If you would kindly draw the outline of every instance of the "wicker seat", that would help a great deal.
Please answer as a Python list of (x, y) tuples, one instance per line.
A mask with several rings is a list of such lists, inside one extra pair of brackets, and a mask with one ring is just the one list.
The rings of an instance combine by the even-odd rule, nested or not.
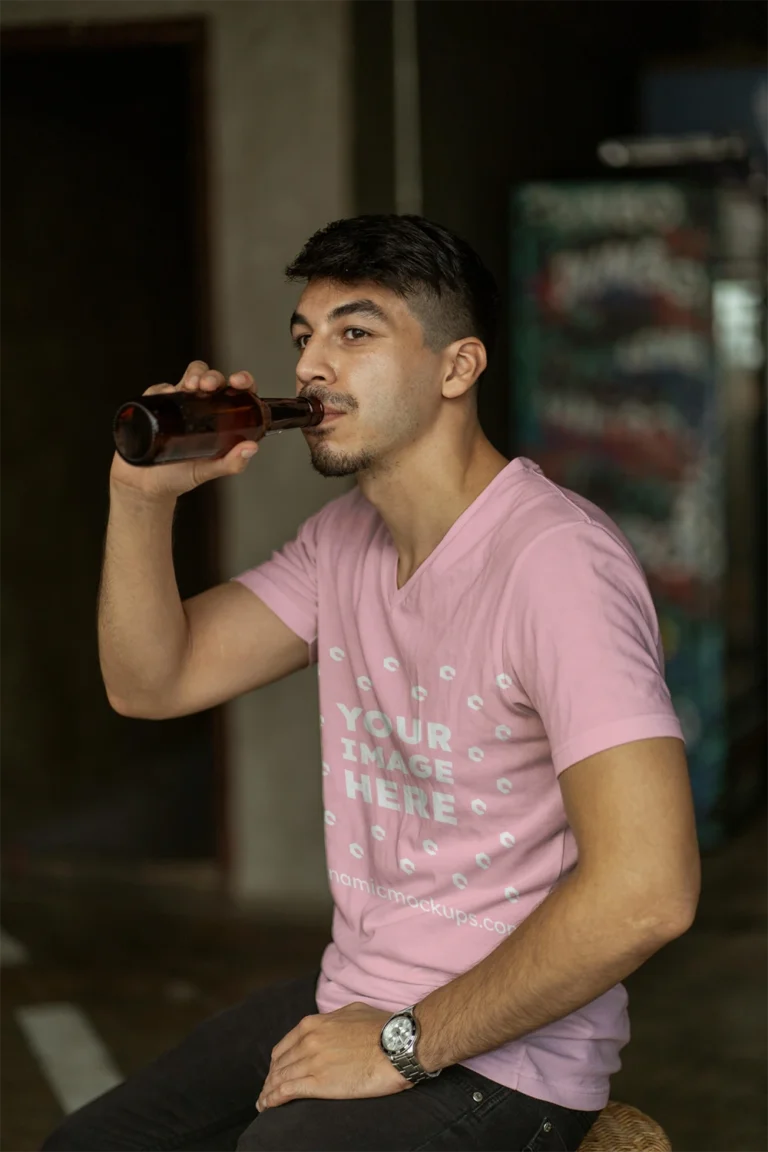
[(672, 1152), (671, 1144), (663, 1129), (652, 1119), (634, 1107), (614, 1101), (610, 1101), (579, 1147), (579, 1152)]

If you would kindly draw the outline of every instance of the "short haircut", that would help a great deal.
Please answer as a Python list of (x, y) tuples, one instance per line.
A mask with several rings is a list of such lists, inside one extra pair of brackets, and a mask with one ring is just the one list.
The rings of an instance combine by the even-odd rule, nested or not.
[(295, 260), (285, 269), (289, 280), (311, 281), (325, 279), (341, 284), (372, 283), (392, 291), (402, 298), (422, 325), (427, 345), (435, 352), (468, 336), (482, 340), (490, 359), (496, 342), (499, 308), (499, 292), (493, 276), (469, 244), (444, 227), (415, 215), (382, 214), (353, 217), (330, 223), (311, 237)]

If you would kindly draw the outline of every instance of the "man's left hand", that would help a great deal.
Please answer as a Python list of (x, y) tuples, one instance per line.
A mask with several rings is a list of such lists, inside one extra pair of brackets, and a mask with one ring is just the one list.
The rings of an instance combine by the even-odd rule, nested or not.
[(257, 1103), (258, 1112), (300, 1098), (347, 1099), (376, 1097), (394, 1094), (414, 1086), (393, 1065), (380, 1046), (379, 1039), (382, 1027), (392, 1014), (360, 1002), (353, 1002), (333, 1012), (304, 1017), (280, 1042), (272, 1051), (270, 1069)]

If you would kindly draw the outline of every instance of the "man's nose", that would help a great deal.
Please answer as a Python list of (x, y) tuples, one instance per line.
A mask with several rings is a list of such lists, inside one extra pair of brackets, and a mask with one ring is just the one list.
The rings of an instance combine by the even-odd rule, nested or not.
[(321, 347), (316, 344), (313, 348), (311, 344), (303, 351), (296, 368), (297, 381), (303, 388), (311, 383), (316, 382), (331, 384), (335, 381), (335, 373), (327, 358), (323, 353)]

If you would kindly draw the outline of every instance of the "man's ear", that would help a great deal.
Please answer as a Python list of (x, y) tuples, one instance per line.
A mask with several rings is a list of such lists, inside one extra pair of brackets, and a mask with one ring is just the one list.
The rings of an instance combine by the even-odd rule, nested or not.
[(442, 393), (445, 398), (458, 398), (469, 391), (487, 367), (487, 354), (484, 344), (478, 338), (469, 338), (456, 342), (446, 349), (447, 370), (442, 389)]

